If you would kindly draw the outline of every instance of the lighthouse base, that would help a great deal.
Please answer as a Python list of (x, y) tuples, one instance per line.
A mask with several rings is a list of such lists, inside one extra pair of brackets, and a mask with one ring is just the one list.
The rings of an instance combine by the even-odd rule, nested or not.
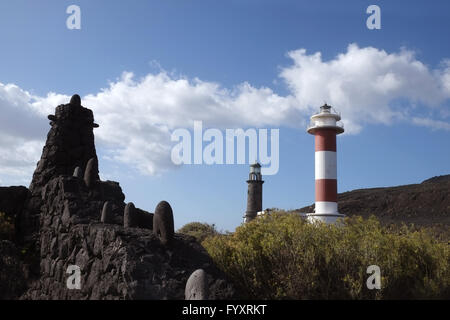
[(330, 214), (310, 213), (306, 215), (307, 221), (312, 223), (315, 222), (322, 222), (328, 224), (334, 224), (336, 223), (338, 219), (346, 217), (345, 216), (345, 215), (337, 213)]

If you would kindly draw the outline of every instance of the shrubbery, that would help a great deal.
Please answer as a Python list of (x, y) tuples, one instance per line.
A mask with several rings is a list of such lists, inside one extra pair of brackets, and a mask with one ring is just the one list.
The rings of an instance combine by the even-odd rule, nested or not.
[(196, 222), (192, 222), (185, 225), (176, 232), (180, 233), (185, 234), (195, 237), (200, 243), (204, 241), (207, 237), (214, 236), (219, 234), (217, 230), (216, 229), (214, 224), (212, 225), (205, 223)]
[[(448, 244), (440, 243), (424, 231), (413, 231), (405, 226), (398, 232), (390, 231), (384, 227), (373, 217), (367, 220), (360, 218), (346, 218), (340, 226), (307, 223), (298, 215), (279, 212), (255, 220), (237, 228), (234, 234), (209, 237), (202, 243), (220, 268), (229, 275), (245, 298), (266, 299), (404, 299), (427, 298), (450, 298), (450, 271), (449, 267), (450, 253)], [(369, 276), (366, 272), (369, 265), (378, 265), (381, 270), (381, 290), (367, 288), (366, 283)]]

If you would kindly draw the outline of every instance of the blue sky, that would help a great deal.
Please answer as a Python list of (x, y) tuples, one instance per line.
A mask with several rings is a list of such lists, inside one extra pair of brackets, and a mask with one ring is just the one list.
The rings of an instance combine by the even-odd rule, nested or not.
[[(169, 200), (174, 210), (176, 228), (192, 221), (215, 223), (219, 229), (232, 230), (241, 223), (246, 206), (246, 179), (249, 165), (187, 165), (174, 169), (161, 154), (168, 150), (167, 132), (179, 127), (192, 129), (190, 120), (204, 120), (206, 127), (280, 128), (280, 168), (278, 174), (265, 177), (263, 206), (290, 209), (303, 207), (314, 202), (314, 140), (304, 131), (309, 115), (325, 101), (341, 111), (348, 133), (338, 137), (338, 192), (361, 188), (417, 183), (432, 176), (450, 173), (450, 65), (446, 60), (450, 59), (450, 2), (446, 1), (353, 1), (267, 1), (260, 0), (222, 1), (18, 1), (0, 2), (0, 105), (4, 117), (0, 131), (0, 185), (28, 184), (44, 143), (48, 124), (44, 116), (75, 93), (81, 94), (86, 107), (92, 108), (100, 127), (96, 135), (101, 174), (108, 179), (119, 181), (128, 201), (133, 201), (137, 207), (152, 211), (160, 200)], [(381, 7), (381, 30), (368, 30), (366, 8), (373, 3)], [(68, 30), (66, 8), (73, 3), (81, 8), (81, 30)], [(136, 143), (127, 134), (141, 137)], [(211, 108), (207, 101), (220, 101)], [(316, 51), (321, 53), (320, 58), (312, 59)], [(25, 124), (17, 114), (28, 118)], [(276, 103), (264, 102), (276, 97)], [(241, 88), (245, 82), (251, 89)], [(225, 112), (230, 105), (229, 119)]]

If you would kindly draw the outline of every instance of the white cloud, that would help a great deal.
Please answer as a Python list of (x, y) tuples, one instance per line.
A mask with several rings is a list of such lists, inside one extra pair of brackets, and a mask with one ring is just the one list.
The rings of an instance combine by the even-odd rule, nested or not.
[[(411, 51), (403, 50), (397, 53), (388, 53), (373, 47), (360, 48), (352, 43), (347, 51), (328, 61), (323, 61), (320, 53), (308, 54), (304, 49), (288, 52), (293, 64), (280, 70), (280, 77), (291, 91), (289, 95), (281, 96), (266, 87), (257, 88), (248, 83), (243, 83), (231, 88), (223, 88), (217, 83), (170, 75), (163, 70), (138, 79), (132, 73), (126, 72), (106, 88), (82, 98), (83, 105), (93, 109), (96, 120), (101, 126), (95, 131), (97, 146), (112, 161), (126, 164), (146, 174), (156, 174), (171, 167), (170, 154), (171, 147), (170, 134), (174, 128), (192, 128), (194, 120), (202, 120), (205, 127), (229, 128), (244, 127), (271, 127), (289, 126), (304, 129), (311, 114), (325, 101), (340, 111), (348, 133), (358, 133), (366, 124), (375, 123), (388, 125), (396, 121), (408, 121), (416, 125), (448, 130), (449, 124), (446, 120), (450, 115), (448, 104), (450, 96), (450, 62), (445, 60), (440, 68), (433, 70), (417, 59)], [(50, 92), (46, 97), (35, 96), (15, 85), (0, 83), (0, 106), (2, 113), (0, 120), (0, 177), (5, 184), (15, 180), (9, 177), (29, 178), (39, 158), (48, 127), (47, 114), (53, 113), (56, 106), (69, 101), (70, 96)], [(433, 119), (438, 112), (440, 120)], [(428, 116), (423, 118), (424, 110)]]
[(282, 70), (280, 75), (285, 81), (298, 101), (299, 107), (310, 112), (325, 101), (339, 109), (344, 120), (346, 129), (353, 134), (359, 132), (366, 123), (376, 123), (389, 124), (396, 120), (403, 119), (408, 119), (412, 108), (397, 108), (394, 103), (400, 99), (406, 99), (411, 106), (420, 103), (432, 108), (437, 107), (450, 97), (450, 70), (449, 63), (444, 70), (432, 70), (415, 58), (413, 52), (404, 50), (391, 54), (373, 47), (360, 48), (355, 44), (350, 44), (346, 53), (341, 54), (329, 61), (323, 61), (320, 52), (308, 55), (304, 49), (289, 52), (288, 56), (293, 60), (294, 64)]
[(31, 94), (15, 85), (11, 84), (4, 85), (0, 82), (0, 108), (1, 112), (0, 121), (0, 176), (2, 180), (2, 184), (24, 184), (29, 183), (31, 177), (36, 163), (39, 159), (46, 133), (45, 122), (39, 121), (37, 110), (32, 108), (30, 104), (32, 98)]
[(302, 122), (302, 115), (293, 106), (293, 99), (289, 97), (280, 97), (268, 88), (255, 88), (246, 82), (230, 90), (222, 88), (217, 84), (196, 79), (191, 80), (181, 77), (172, 77), (163, 71), (157, 74), (150, 74), (136, 81), (132, 73), (124, 73), (119, 80), (97, 94), (83, 97), (83, 105), (92, 106), (97, 120), (101, 125), (96, 131), (96, 137), (114, 160), (130, 164), (147, 174), (154, 174), (161, 170), (173, 166), (170, 157), (171, 143), (170, 138), (171, 131), (179, 127), (192, 129), (194, 120), (202, 120), (205, 126), (223, 128), (257, 126), (279, 126), (289, 123), (295, 125), (295, 119)]
[(431, 128), (434, 130), (445, 130), (450, 131), (450, 123), (438, 120), (434, 120), (429, 118), (423, 118), (413, 117), (412, 120), (414, 124)]

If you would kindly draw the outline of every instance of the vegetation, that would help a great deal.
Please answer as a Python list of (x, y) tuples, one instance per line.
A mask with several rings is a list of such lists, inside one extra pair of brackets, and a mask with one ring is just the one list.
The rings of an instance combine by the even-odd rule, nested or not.
[(14, 236), (15, 228), (14, 223), (11, 217), (7, 216), (4, 212), (0, 212), (0, 240), (13, 240)]
[(209, 237), (218, 235), (219, 233), (216, 229), (214, 224), (210, 225), (211, 224), (197, 222), (193, 222), (185, 225), (176, 232), (180, 233), (185, 234), (192, 236), (196, 238), (198, 242), (202, 243), (205, 239)]
[[(379, 221), (372, 217), (366, 220), (359, 217), (344, 219), (340, 226), (307, 223), (299, 215), (276, 212), (238, 227), (234, 234), (210, 236), (202, 243), (208, 252), (222, 270), (229, 275), (245, 298), (256, 299), (391, 299), (450, 298), (450, 252), (448, 244), (440, 242), (423, 230), (416, 231), (404, 226), (399, 230), (394, 231), (380, 225)], [(366, 282), (370, 275), (366, 272), (369, 265), (378, 265), (381, 271), (381, 289), (368, 290)]]

